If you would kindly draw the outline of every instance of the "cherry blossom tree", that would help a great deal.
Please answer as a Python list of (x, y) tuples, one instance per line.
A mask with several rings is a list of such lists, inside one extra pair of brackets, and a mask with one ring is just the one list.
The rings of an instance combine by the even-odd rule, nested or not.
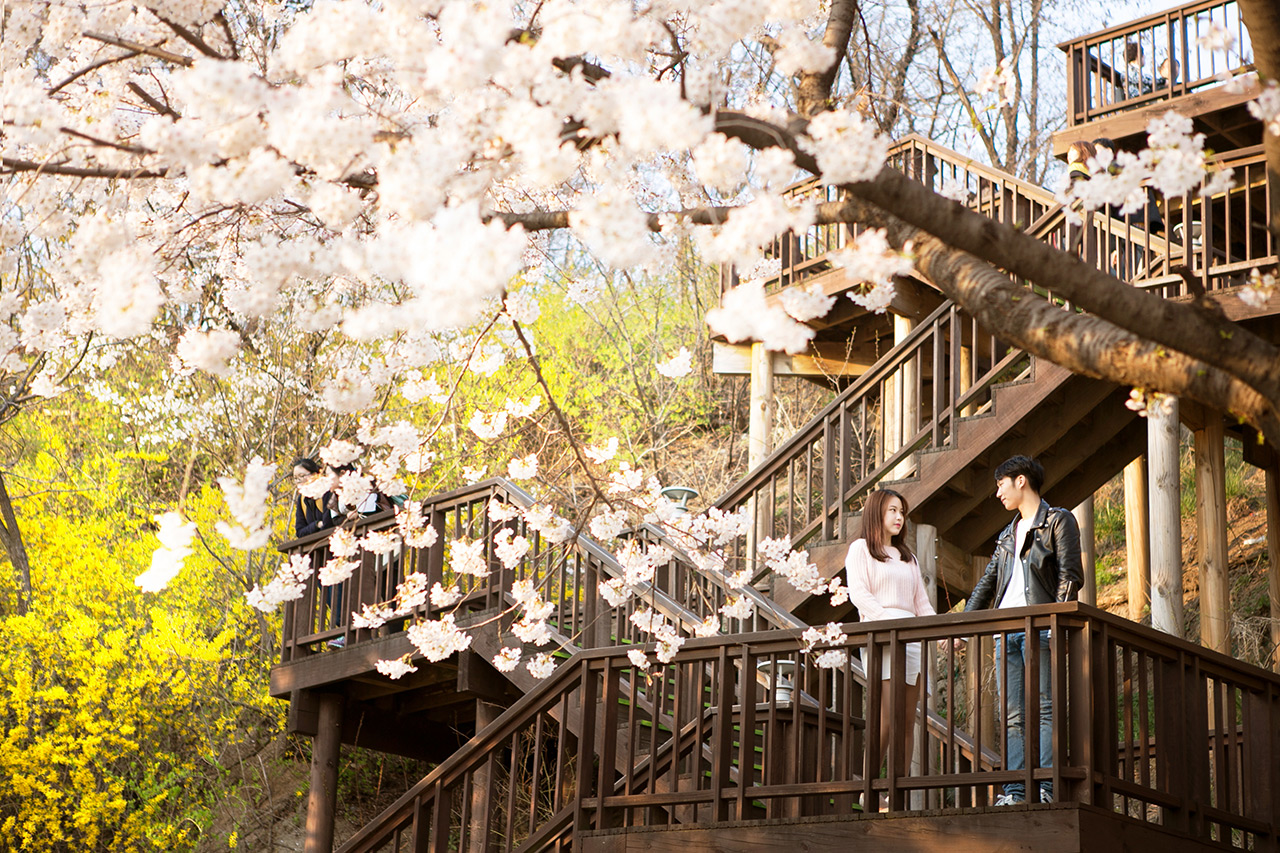
[[(858, 222), (880, 227), (842, 257), (870, 306), (880, 305), (909, 262), (1005, 340), (1085, 374), (1188, 397), (1239, 416), (1280, 446), (1280, 351), (1270, 343), (1198, 305), (1157, 302), (1075, 258), (927, 190), (883, 165), (890, 141), (871, 102), (893, 102), (895, 92), (853, 97), (846, 87), (873, 79), (851, 48), (862, 10), (854, 0), (736, 0), (721, 2), (574, 0), (500, 4), (453, 0), (320, 0), (314, 4), (169, 0), (141, 5), (14, 0), (5, 6), (0, 221), (4, 367), (25, 382), (15, 397), (57, 394), (90, 344), (149, 340), (165, 328), (177, 370), (229, 373), (265, 332), (324, 335), (327, 361), (316, 381), (316, 403), (337, 417), (358, 417), (430, 365), (486, 357), (479, 340), (458, 341), (456, 329), (500, 327), (511, 350), (537, 370), (537, 348), (525, 329), (540, 309), (535, 295), (510, 285), (571, 243), (617, 269), (662, 269), (684, 241), (693, 241), (704, 261), (735, 264), (748, 282), (709, 319), (721, 333), (795, 351), (813, 334), (802, 322), (825, 310), (818, 295), (770, 308), (749, 275), (775, 234), (815, 223)], [(427, 451), (423, 435), (372, 422), (358, 437), (375, 454), (354, 478), (325, 484), (349, 493), (395, 484), (406, 462)], [(258, 459), (224, 482), (234, 522), (222, 530), (238, 547), (257, 548), (266, 542), (261, 506), (274, 470)], [(1203, 153), (1176, 121), (1153, 127), (1152, 157), (1177, 169), (1147, 169), (1187, 186), (1203, 177)], [(1239, 0), (1264, 79), (1280, 77), (1280, 14), (1269, 0)], [(781, 190), (803, 175), (845, 187), (848, 200), (820, 203), (786, 198)], [(1268, 126), (1267, 151), (1273, 181), (1280, 161), (1275, 86), (1253, 105)], [(1012, 284), (1007, 273), (1033, 281), (1085, 310), (1070, 314)], [(504, 408), (467, 417), (477, 437), (499, 434), (512, 413)], [(586, 448), (553, 398), (547, 403), (587, 472)], [(419, 628), (424, 644), (437, 652), (461, 640), (445, 626)], [(288, 566), (258, 601), (291, 593), (304, 566)], [(1091, 203), (1105, 203), (1133, 191), (1099, 174)], [(627, 488), (645, 512), (664, 514), (643, 478)], [(590, 478), (602, 506), (614, 513), (607, 477), (631, 475), (615, 470)], [(772, 553), (770, 562), (807, 584), (805, 563)], [(559, 535), (565, 528), (548, 509), (536, 523)], [(425, 536), (409, 511), (400, 536)], [(714, 551), (719, 527), (697, 539)], [(675, 352), (663, 375), (686, 369)]]

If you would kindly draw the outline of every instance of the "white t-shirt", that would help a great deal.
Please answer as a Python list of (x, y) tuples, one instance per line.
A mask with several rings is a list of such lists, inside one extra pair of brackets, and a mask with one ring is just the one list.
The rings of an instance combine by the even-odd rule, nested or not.
[(1015, 540), (1014, 557), (1008, 585), (998, 607), (1003, 608), (1027, 606), (1025, 573), (1021, 553), (1029, 530), (1034, 519), (1019, 518), (1015, 530)]

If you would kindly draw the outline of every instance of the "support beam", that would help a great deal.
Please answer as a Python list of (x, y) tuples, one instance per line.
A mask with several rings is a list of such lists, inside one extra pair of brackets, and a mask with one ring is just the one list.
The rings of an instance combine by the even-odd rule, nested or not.
[[(761, 342), (752, 343), (748, 445), (748, 470), (753, 471), (772, 454), (772, 431), (774, 415), (774, 386), (771, 354)], [(747, 559), (751, 566), (753, 576), (760, 573), (761, 565), (758, 561), (757, 545), (767, 534), (767, 521), (772, 513), (772, 507), (759, 504), (768, 501), (769, 497), (762, 493), (750, 498), (749, 511), (755, 522), (747, 536)], [(774, 585), (773, 574), (769, 573), (764, 591), (772, 594)]]
[(774, 378), (771, 354), (762, 343), (756, 342), (751, 347), (750, 411), (749, 422), (749, 451), (748, 468), (752, 471), (772, 453), (772, 434), (774, 403)]
[[(919, 422), (918, 372), (916, 363), (912, 361), (905, 364), (883, 387), (886, 397), (885, 412), (885, 454), (891, 455), (904, 445), (906, 438), (915, 433)], [(894, 315), (894, 346), (901, 344), (916, 325), (916, 321), (908, 317)], [(914, 461), (908, 459), (900, 463), (887, 473), (886, 479), (891, 480), (905, 479), (915, 471)]]
[(1181, 548), (1179, 437), (1180, 425), (1175, 398), (1169, 413), (1151, 412), (1148, 416), (1148, 444), (1151, 545), (1151, 610), (1153, 627), (1179, 637), (1183, 636), (1183, 610)]
[(343, 697), (339, 694), (326, 693), (318, 696), (318, 732), (313, 740), (304, 849), (304, 853), (332, 853), (333, 848), (342, 721)]
[[(916, 525), (915, 551), (929, 599), (938, 609), (938, 540), (936, 527), (925, 524)], [(935, 774), (941, 772), (934, 750), (928, 750), (924, 734), (922, 717), (917, 717), (915, 724), (916, 728), (913, 740), (915, 745), (911, 761), (912, 775)], [(931, 684), (936, 668), (937, 649), (934, 643), (923, 643), (922, 676), (930, 687), (925, 697), (927, 710), (938, 713), (939, 690)], [(911, 798), (913, 805), (918, 801), (920, 809), (926, 807), (923, 793), (913, 791)], [(920, 756), (922, 752), (929, 763), (927, 768), (922, 766)], [(941, 807), (941, 803), (930, 801), (928, 807)], [(927, 795), (934, 801), (934, 791)]]
[[(803, 353), (793, 355), (782, 352), (770, 352), (770, 359), (774, 376), (789, 376), (819, 379), (855, 378), (866, 372), (883, 352), (885, 345), (876, 346), (874, 342), (855, 345), (851, 343), (815, 342)], [(752, 344), (731, 344), (712, 341), (712, 372), (719, 375), (752, 375)]]
[(1280, 460), (1273, 458), (1265, 470), (1267, 540), (1269, 564), (1269, 585), (1271, 632), (1273, 643), (1273, 668), (1280, 672)]
[(1230, 591), (1228, 571), (1227, 524), (1225, 485), (1224, 427), (1220, 415), (1211, 412), (1203, 428), (1195, 431), (1196, 505), (1200, 598), (1200, 632), (1202, 646), (1230, 655)]
[(1147, 483), (1147, 456), (1143, 453), (1124, 468), (1124, 491), (1126, 558), (1128, 585), (1128, 614), (1130, 619), (1136, 622), (1142, 621), (1147, 605), (1150, 582), (1149, 502)]
[[(469, 853), (486, 853), (490, 848), (489, 837), (496, 828), (490, 824), (495, 794), (490, 770), (491, 762), (476, 770), (473, 774), (470, 794), (471, 800), (470, 809), (471, 823), (469, 830), (468, 849)], [(475, 729), (477, 735), (487, 726), (501, 715), (503, 708), (477, 698), (475, 709), (476, 718)]]
[(1072, 511), (1076, 520), (1080, 535), (1081, 557), (1083, 572), (1083, 585), (1079, 594), (1079, 601), (1091, 605), (1096, 605), (1096, 557), (1094, 496), (1090, 495)]

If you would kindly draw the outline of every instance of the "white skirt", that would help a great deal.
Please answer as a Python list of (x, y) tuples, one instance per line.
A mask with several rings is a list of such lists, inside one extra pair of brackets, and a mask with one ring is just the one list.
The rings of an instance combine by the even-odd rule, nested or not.
[[(905, 643), (906, 683), (910, 685), (915, 685), (919, 676), (921, 661), (921, 644), (917, 642)], [(881, 659), (881, 678), (888, 681), (891, 676), (891, 660), (890, 647), (886, 644), (883, 649)], [(916, 614), (906, 610), (891, 608), (886, 608), (885, 613), (882, 619), (914, 618)], [(866, 649), (862, 648), (860, 654), (864, 667), (864, 671), (868, 671)]]

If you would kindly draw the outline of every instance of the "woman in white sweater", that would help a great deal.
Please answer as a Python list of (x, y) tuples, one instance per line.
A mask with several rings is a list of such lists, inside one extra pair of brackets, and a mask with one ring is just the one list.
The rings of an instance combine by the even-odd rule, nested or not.
[[(862, 622), (934, 615), (936, 610), (928, 598), (918, 564), (906, 541), (905, 528), (908, 505), (902, 495), (890, 490), (876, 490), (869, 494), (862, 516), (862, 536), (851, 545), (846, 558), (846, 569), (850, 598), (858, 610)], [(920, 692), (918, 681), (921, 657), (920, 643), (909, 643), (906, 648), (905, 697), (896, 727), (907, 761), (911, 757), (914, 724)], [(890, 691), (888, 683), (881, 683), (879, 760), (883, 761), (888, 748), (891, 717)], [(886, 682), (890, 679), (891, 663), (887, 645), (882, 655), (880, 676)], [(863, 665), (869, 670), (864, 652)]]

